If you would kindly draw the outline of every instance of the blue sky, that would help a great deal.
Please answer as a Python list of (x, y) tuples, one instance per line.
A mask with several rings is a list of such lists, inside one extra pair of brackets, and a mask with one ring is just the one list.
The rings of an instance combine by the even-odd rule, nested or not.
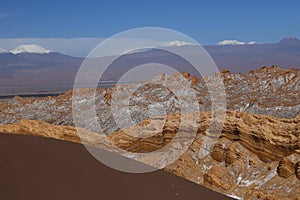
[(191, 1), (159, 0), (135, 1), (131, 0), (125, 1), (92, 1), (88, 0), (82, 1), (58, 1), (54, 0), (50, 1), (23, 0), (17, 1), (12, 0), (8, 1), (0, 0), (0, 38), (67, 38), (88, 37), (105, 38), (122, 31), (132, 28), (150, 26), (164, 27), (176, 30), (186, 34), (193, 38), (202, 44), (215, 44), (220, 41), (226, 39), (235, 39), (243, 41), (272, 42), (276, 42), (280, 40), (284, 37), (292, 36), (300, 38), (300, 1), (292, 0), (288, 1), (264, 0), (250, 0), (246, 1), (230, 0)]

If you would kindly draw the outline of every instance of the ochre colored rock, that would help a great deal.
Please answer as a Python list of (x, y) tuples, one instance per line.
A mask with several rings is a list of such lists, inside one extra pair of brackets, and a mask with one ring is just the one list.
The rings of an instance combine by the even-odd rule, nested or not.
[(293, 175), (295, 175), (295, 171), (296, 165), (292, 162), (293, 161), (287, 158), (284, 158), (280, 160), (279, 164), (277, 169), (278, 175), (284, 178), (287, 178)]

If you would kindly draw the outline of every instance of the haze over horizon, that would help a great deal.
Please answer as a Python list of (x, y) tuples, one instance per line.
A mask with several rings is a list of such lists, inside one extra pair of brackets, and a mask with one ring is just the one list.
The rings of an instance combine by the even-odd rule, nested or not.
[[(19, 47), (25, 45), (37, 45), (51, 51), (52, 52), (56, 52), (76, 57), (86, 57), (90, 51), (98, 45), (102, 41), (106, 38), (96, 38), (80, 37), (78, 38), (11, 38), (7, 39), (0, 38), (0, 49), (10, 52), (14, 52)], [(298, 40), (298, 38), (294, 37), (282, 37), (282, 39), (278, 41), (271, 42), (271, 43), (253, 41), (242, 41), (234, 39), (227, 39), (218, 42), (214, 44), (199, 44), (205, 46), (222, 46), (231, 45), (229, 46), (238, 45), (242, 45), (265, 44), (273, 44), (278, 43), (284, 39), (290, 38), (288, 39), (294, 38)], [(171, 44), (175, 42), (183, 43), (184, 46), (185, 41), (169, 41), (170, 46), (179, 46), (177, 44)], [(157, 41), (157, 44), (165, 43), (161, 41)], [(131, 39), (135, 42), (135, 39)]]

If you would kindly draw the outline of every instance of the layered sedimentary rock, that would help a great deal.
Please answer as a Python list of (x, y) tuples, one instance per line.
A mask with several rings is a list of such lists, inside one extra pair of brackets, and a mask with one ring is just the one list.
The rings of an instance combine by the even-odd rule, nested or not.
[[(221, 138), (225, 138), (231, 141), (238, 142), (246, 148), (258, 155), (260, 159), (267, 162), (269, 161), (280, 160), (280, 159), (290, 155), (300, 149), (300, 128), (300, 118), (298, 117), (289, 119), (279, 118), (261, 115), (255, 115), (244, 112), (239, 112), (227, 111)], [(174, 136), (178, 129), (178, 123), (176, 128), (176, 122), (178, 122), (183, 115), (177, 114), (174, 115), (169, 115), (162, 131), (157, 133), (161, 135), (158, 137), (157, 135), (147, 138), (137, 138), (124, 133), (122, 130), (114, 133), (109, 134), (108, 138), (112, 138), (112, 140), (118, 141), (122, 138), (124, 145), (119, 144), (123, 148), (127, 149), (132, 146), (131, 142), (135, 144), (137, 149), (147, 151), (147, 149), (141, 148), (144, 146), (148, 148), (147, 142), (152, 141), (152, 145), (155, 145), (154, 141), (159, 139), (156, 145), (163, 145)], [(223, 159), (230, 164), (243, 157), (242, 152), (236, 152), (236, 147), (232, 145), (230, 146), (219, 146), (222, 144), (217, 144), (213, 149), (213, 156), (216, 160), (223, 161)], [(198, 117), (202, 120), (199, 123), (199, 132), (203, 134), (210, 124), (211, 120), (209, 112), (201, 112)], [(137, 128), (132, 128), (126, 131), (132, 134), (136, 131), (141, 131)], [(158, 117), (151, 120), (157, 121), (163, 120), (163, 118)], [(137, 126), (145, 125), (147, 120)]]
[[(228, 109), (221, 134), (214, 137), (208, 130), (212, 122), (211, 113), (211, 97), (206, 84), (214, 85), (215, 79), (214, 75), (202, 78), (191, 77), (188, 73), (169, 75), (162, 75), (144, 83), (121, 85), (105, 89), (98, 89), (95, 94), (95, 99), (88, 89), (82, 89), (82, 99), (72, 95), (72, 91), (57, 97), (30, 99), (16, 98), (8, 102), (0, 104), (0, 132), (42, 136), (94, 145), (127, 156), (128, 152), (139, 153), (147, 153), (154, 152), (175, 141), (175, 147), (182, 150), (185, 145), (180, 140), (190, 136), (191, 130), (196, 130), (196, 135), (192, 143), (182, 155), (174, 162), (163, 169), (167, 171), (225, 194), (246, 199), (299, 199), (300, 183), (300, 98), (300, 72), (296, 69), (282, 69), (273, 66), (269, 68), (265, 67), (245, 74), (231, 74), (228, 70), (220, 73), (224, 83), (226, 94), (220, 94), (220, 98), (226, 96)], [(72, 114), (72, 102), (84, 109), (76, 110), (83, 119), (77, 125), (86, 129), (81, 128), (75, 129)], [(182, 108), (197, 102), (199, 109), (181, 113)], [(186, 82), (181, 80), (182, 75), (188, 81), (194, 94), (187, 92), (183, 86)], [(205, 138), (210, 137), (217, 139), (215, 146), (207, 146)], [(116, 111), (127, 111), (124, 115), (114, 116), (113, 105), (117, 105)], [(131, 94), (128, 104), (129, 110), (124, 108), (126, 103), (122, 97)], [(179, 129), (183, 131), (183, 138), (176, 138)], [(123, 89), (114, 100), (115, 92), (119, 88)], [(95, 105), (96, 117), (89, 107)], [(129, 157), (143, 162), (143, 157)], [(203, 154), (203, 149), (210, 150), (209, 155)], [(94, 128), (94, 124), (100, 124), (101, 130)], [(169, 88), (176, 88), (177, 97)], [(197, 125), (191, 122), (194, 118), (198, 118)], [(171, 159), (174, 152), (170, 151), (168, 154)], [(78, 131), (84, 136), (79, 138)], [(145, 137), (134, 137), (144, 135), (149, 135)], [(181, 123), (184, 116), (186, 120)], [(184, 101), (180, 102), (181, 97)]]
[(299, 180), (300, 178), (300, 161), (298, 161), (296, 165), (296, 175)]
[[(258, 198), (259, 199), (297, 199), (300, 187), (299, 170), (300, 155), (299, 154), (300, 144), (299, 127), (300, 121), (299, 117), (288, 119), (230, 111), (227, 111), (223, 130), (215, 146), (211, 150), (211, 154), (201, 158), (200, 153), (203, 143), (203, 138), (206, 134), (205, 130), (209, 127), (211, 120), (210, 113), (206, 112), (198, 113), (199, 120), (198, 124), (199, 128), (196, 136), (192, 144), (184, 154), (176, 161), (165, 168), (165, 170), (192, 181), (228, 195), (232, 195), (246, 199)], [(173, 140), (177, 133), (180, 119), (182, 116), (179, 114), (169, 114), (163, 128), (158, 128), (157, 124), (163, 121), (164, 117), (157, 117), (145, 120), (134, 127), (112, 133), (107, 136), (103, 135), (100, 137), (90, 137), (95, 134), (87, 131), (89, 140), (82, 142), (93, 144), (105, 143), (101, 148), (107, 148), (107, 145), (114, 145), (129, 152), (136, 152), (143, 153), (155, 151), (163, 147)], [(43, 122), (27, 121), (22, 120), (19, 124), (11, 125), (5, 125), (0, 127), (0, 132), (19, 132), (23, 134), (36, 135), (78, 142), (78, 136), (74, 137), (75, 133), (72, 127), (47, 124)], [(154, 131), (156, 134), (150, 137), (142, 138), (138, 138), (127, 134), (141, 131)], [(181, 128), (188, 131), (188, 125), (183, 124)], [(153, 127), (143, 128), (147, 126), (151, 123)], [(123, 152), (118, 152), (125, 156), (127, 155)], [(138, 157), (132, 159), (140, 160)]]
[[(55, 139), (73, 142), (86, 144), (93, 145), (97, 145), (100, 147), (106, 147), (105, 142), (105, 138), (103, 135), (92, 132), (81, 128), (77, 128), (70, 126), (53, 125), (46, 122), (34, 120), (30, 120), (22, 119), (16, 124), (9, 124), (0, 126), (0, 132), (8, 134), (19, 134), (26, 135), (37, 136)], [(78, 134), (78, 131), (80, 131), (81, 135)]]
[[(210, 120), (208, 113), (200, 113), (199, 131), (193, 143), (185, 153), (175, 162), (165, 168), (165, 170), (223, 193), (232, 195), (246, 199), (295, 199), (299, 198), (300, 181), (297, 177), (298, 163), (300, 159), (298, 152), (300, 147), (299, 124), (300, 124), (299, 117), (288, 119), (244, 113), (228, 111), (221, 136), (212, 150), (210, 155), (205, 157), (199, 156), (203, 144), (202, 139), (205, 134), (204, 130), (208, 127)], [(170, 128), (170, 123), (166, 122), (166, 127), (155, 138), (154, 136), (146, 139), (138, 139), (126, 134), (126, 132), (133, 132), (140, 129), (134, 128), (124, 131), (119, 131), (111, 134), (107, 137), (120, 147), (127, 149), (134, 147), (134, 152), (147, 152), (152, 144), (156, 149), (162, 145), (176, 134), (175, 127)], [(177, 121), (180, 115), (172, 115), (167, 119)]]

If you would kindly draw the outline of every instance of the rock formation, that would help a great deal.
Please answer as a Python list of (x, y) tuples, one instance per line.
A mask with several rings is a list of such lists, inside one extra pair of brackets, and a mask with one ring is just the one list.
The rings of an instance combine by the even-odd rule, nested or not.
[[(269, 68), (265, 67), (251, 71), (246, 74), (232, 74), (228, 71), (223, 71), (221, 75), (224, 81), (228, 110), (243, 111), (255, 114), (260, 114), (288, 118), (294, 117), (300, 114), (300, 71), (297, 69), (282, 69), (273, 66)], [(29, 99), (16, 98), (6, 103), (0, 104), (0, 124), (17, 123), (20, 119), (24, 119), (40, 120), (59, 125), (74, 125), (72, 117), (72, 99), (72, 90), (64, 94), (57, 97), (47, 98), (39, 98), (28, 100)], [(165, 107), (169, 113), (178, 112), (176, 96), (166, 88), (159, 85), (163, 83), (180, 88), (183, 82), (172, 76), (163, 75), (150, 81), (133, 94), (131, 100), (132, 110), (138, 122), (148, 117), (144, 112), (149, 111), (149, 105), (157, 103)], [(103, 126), (106, 134), (117, 130), (111, 112), (111, 99), (114, 88), (97, 89), (95, 99), (97, 108), (96, 112), (101, 117), (100, 122)], [(211, 110), (211, 105), (210, 94), (207, 89), (206, 83), (214, 85), (212, 76), (202, 78), (192, 77), (187, 73), (184, 75), (190, 83), (196, 94), (199, 104), (199, 111)], [(91, 103), (91, 96), (87, 96), (86, 99), (82, 104), (87, 104)], [(124, 85), (125, 88), (132, 88), (134, 84)]]
[[(210, 109), (211, 105), (211, 98), (206, 83), (214, 85), (214, 75), (201, 78), (192, 77), (187, 73), (181, 73), (190, 84), (191, 89), (195, 92), (196, 99), (181, 86), (185, 83), (179, 79), (179, 75), (162, 75), (144, 84), (130, 84), (97, 90), (93, 99), (88, 89), (82, 89), (83, 100), (76, 99), (70, 91), (65, 94), (55, 97), (30, 99), (25, 99), (17, 97), (10, 101), (0, 104), (0, 132), (15, 134), (33, 135), (88, 144), (119, 153), (127, 157), (126, 152), (133, 152), (144, 153), (156, 151), (176, 140), (178, 149), (182, 149), (184, 145), (180, 140), (175, 139), (180, 125), (185, 137), (189, 137), (190, 130), (196, 128), (197, 132), (193, 142), (179, 159), (164, 168), (169, 172), (222, 193), (244, 199), (299, 199), (300, 179), (300, 71), (296, 69), (283, 69), (273, 66), (251, 71), (246, 74), (232, 74), (226, 69), (220, 73), (225, 85), (227, 103), (227, 110), (223, 128), (220, 137), (212, 135), (207, 131), (212, 121)], [(129, 124), (129, 118), (121, 116), (118, 123), (112, 111), (112, 105), (117, 104), (117, 111), (121, 111), (125, 108), (121, 94), (119, 99), (114, 100), (114, 93), (118, 87), (122, 88), (122, 94), (126, 95), (133, 91), (128, 106), (133, 124), (128, 127), (119, 124)], [(72, 116), (72, 101), (86, 109), (75, 111), (87, 118), (79, 123), (79, 128), (75, 128)], [(210, 154), (203, 156), (202, 150), (207, 148), (205, 141), (206, 137), (216, 138), (216, 144), (210, 148)], [(194, 103), (198, 103), (199, 109), (181, 113), (181, 107)], [(94, 128), (95, 121), (89, 108), (94, 102), (96, 106), (96, 122), (100, 124), (101, 130)], [(184, 103), (180, 102), (178, 97), (164, 85), (171, 86), (184, 96)], [(199, 119), (196, 125), (186, 121), (182, 125), (182, 117), (189, 119)], [(156, 133), (146, 137), (134, 137), (150, 133)], [(136, 160), (143, 161), (140, 156), (130, 157)], [(83, 132), (83, 137), (78, 135), (78, 131)]]
[[(274, 117), (261, 115), (255, 115), (244, 112), (227, 111), (223, 131), (215, 146), (212, 148), (211, 153), (203, 158), (198, 156), (203, 144), (202, 138), (206, 135), (205, 131), (208, 127), (211, 120), (209, 112), (202, 112), (198, 114), (200, 119), (198, 133), (193, 143), (183, 155), (175, 162), (165, 168), (165, 170), (192, 181), (228, 195), (232, 195), (247, 199), (255, 198), (262, 199), (289, 199), (298, 197), (300, 187), (299, 170), (300, 156), (299, 152), (300, 148), (300, 134), (299, 129), (300, 121), (299, 117), (288, 119)], [(150, 119), (146, 119), (134, 127), (112, 133), (107, 136), (103, 135), (99, 137), (95, 137), (96, 133), (87, 131), (87, 136), (83, 143), (96, 144), (104, 144), (100, 148), (107, 149), (109, 145), (115, 145), (127, 151), (144, 153), (154, 151), (161, 148), (169, 143), (176, 136), (178, 129), (178, 121), (182, 116), (179, 114), (169, 114), (164, 126), (161, 130), (156, 127), (156, 123), (151, 123), (155, 126), (144, 130), (158, 131), (156, 135), (146, 138), (136, 138), (125, 133), (140, 132), (142, 127), (149, 125), (150, 121), (158, 122), (163, 121), (163, 117), (158, 117)], [(74, 142), (80, 142), (79, 138), (76, 134), (75, 128), (68, 126), (61, 126), (48, 124), (44, 122), (22, 120), (17, 124), (0, 126), (0, 132), (34, 135), (66, 140)]]
[[(7, 134), (16, 134), (36, 136), (44, 137), (72, 142), (80, 143), (97, 146), (104, 148), (106, 148), (105, 141), (105, 136), (80, 128), (76, 128), (71, 126), (53, 125), (46, 122), (35, 120), (30, 120), (22, 119), (16, 124), (9, 124), (0, 126), (0, 132)], [(79, 137), (78, 131), (83, 132)]]

